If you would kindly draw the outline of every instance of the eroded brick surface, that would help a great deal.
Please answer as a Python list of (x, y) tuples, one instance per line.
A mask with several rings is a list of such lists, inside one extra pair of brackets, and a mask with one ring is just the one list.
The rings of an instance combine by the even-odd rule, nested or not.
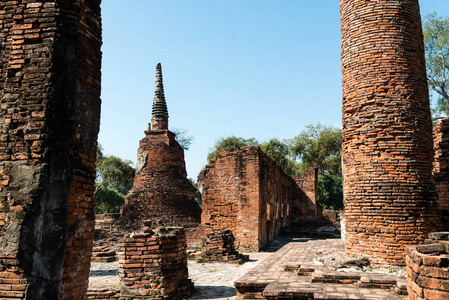
[(120, 293), (121, 299), (183, 299), (193, 292), (193, 283), (188, 279), (187, 258), (185, 231), (181, 228), (171, 228), (159, 227), (153, 231), (138, 233), (126, 237), (120, 245), (119, 261), (120, 265), (120, 277), (121, 289)]
[[(201, 221), (203, 225), (210, 226), (214, 231), (231, 230), (236, 238), (236, 244), (237, 248), (259, 251), (275, 238), (282, 228), (286, 228), (290, 226), (293, 214), (296, 219), (311, 212), (310, 207), (307, 203), (312, 202), (291, 177), (284, 173), (279, 165), (256, 146), (247, 146), (235, 151), (221, 150), (217, 156), (200, 174), (198, 180), (198, 185), (202, 194), (203, 210)], [(316, 176), (312, 177), (307, 180), (313, 180)], [(316, 212), (311, 213), (315, 216)]]
[(161, 67), (159, 63), (157, 69), (155, 98), (153, 104), (152, 126), (145, 132), (145, 136), (140, 142), (137, 154), (137, 168), (133, 186), (127, 197), (121, 211), (121, 224), (139, 227), (147, 219), (167, 225), (190, 227), (197, 226), (200, 222), (201, 210), (195, 199), (195, 192), (194, 188), (187, 178), (184, 159), (184, 151), (175, 139), (175, 134), (168, 130), (168, 113), (163, 92)]
[(449, 299), (449, 241), (445, 232), (445, 240), (439, 241), (437, 235), (433, 234), (433, 240), (425, 241), (430, 244), (418, 246), (407, 246), (406, 264), (408, 289), (409, 299), (427, 299), (431, 300), (444, 299)]
[(24, 1), (0, 1), (1, 92), (0, 123), (0, 200), (2, 204), (0, 210), (0, 299), (85, 299), (88, 278), (94, 226), (93, 198), (95, 175), (96, 141), (99, 127), (100, 107), (101, 25), (99, 0), (83, 0), (77, 1), (59, 0), (50, 2)]
[(425, 69), (423, 41), (418, 1), (380, 0), (371, 1), (357, 0), (341, 0), (342, 58), (343, 88), (343, 160), (346, 230), (346, 245), (348, 252), (355, 254), (366, 254), (376, 266), (404, 265), (405, 246), (416, 244), (424, 240), (427, 234), (442, 226), (436, 210), (437, 197), (431, 177), (433, 156), (432, 129)]

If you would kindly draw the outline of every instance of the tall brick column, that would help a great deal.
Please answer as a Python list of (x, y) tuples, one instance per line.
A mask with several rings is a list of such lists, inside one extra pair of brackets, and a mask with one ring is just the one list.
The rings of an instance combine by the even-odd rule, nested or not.
[(343, 155), (346, 231), (346, 246), (349, 253), (367, 255), (376, 266), (404, 265), (405, 246), (421, 243), (428, 233), (439, 228), (441, 224), (436, 209), (437, 199), (435, 189), (431, 179), (433, 154), (432, 129), (425, 66), (423, 40), (418, 0), (340, 0), (341, 16), (343, 92)]
[(96, 140), (99, 127), (100, 107), (101, 27), (100, 10), (100, 0), (81, 0), (31, 1), (14, 0), (0, 2), (0, 178), (0, 299), (86, 299), (87, 286), (94, 227), (93, 197), (95, 178)]

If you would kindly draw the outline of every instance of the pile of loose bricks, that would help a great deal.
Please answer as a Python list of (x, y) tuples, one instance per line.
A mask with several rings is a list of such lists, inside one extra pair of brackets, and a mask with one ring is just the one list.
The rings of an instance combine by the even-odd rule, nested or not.
[(428, 233), (440, 230), (441, 224), (437, 209), (437, 196), (432, 179), (433, 148), (432, 129), (420, 13), (418, 0), (378, 0), (374, 1), (356, 0), (341, 0), (341, 17), (343, 92), (343, 157), (346, 233), (346, 245), (348, 253), (366, 255), (377, 267), (387, 267), (391, 265), (404, 265), (404, 248), (424, 241)]
[(426, 240), (426, 245), (411, 246), (407, 247), (406, 263), (408, 288), (408, 292), (410, 300), (420, 300), (424, 299), (433, 300), (449, 299), (449, 232), (436, 232), (429, 235), (430, 239)]
[(204, 239), (203, 237), (201, 256), (196, 259), (197, 263), (217, 262), (221, 262), (241, 264), (249, 260), (249, 256), (241, 254), (235, 249), (234, 242), (235, 238), (230, 230), (226, 230), (224, 231), (208, 234)]

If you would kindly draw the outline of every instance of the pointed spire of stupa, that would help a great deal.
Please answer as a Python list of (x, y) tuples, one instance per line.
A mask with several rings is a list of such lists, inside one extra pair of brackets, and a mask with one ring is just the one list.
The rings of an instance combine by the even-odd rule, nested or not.
[(153, 130), (164, 129), (168, 129), (168, 112), (164, 93), (162, 72), (161, 65), (162, 64), (158, 63), (156, 69), (156, 83), (155, 94), (153, 102), (152, 113), (152, 119), (151, 121)]

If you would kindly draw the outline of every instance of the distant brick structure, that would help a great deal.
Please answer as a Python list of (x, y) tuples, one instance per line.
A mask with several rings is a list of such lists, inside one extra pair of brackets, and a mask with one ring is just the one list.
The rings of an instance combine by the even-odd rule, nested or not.
[(434, 141), (435, 157), (433, 173), (433, 177), (438, 193), (438, 208), (442, 216), (444, 228), (445, 230), (449, 230), (449, 118), (445, 118), (438, 123), (433, 130)]
[(367, 255), (376, 266), (405, 265), (405, 246), (421, 243), (428, 234), (442, 226), (436, 210), (437, 198), (431, 175), (433, 156), (432, 129), (425, 69), (423, 40), (418, 0), (341, 0), (342, 60), (343, 86), (343, 162), (347, 251), (352, 254)]
[(146, 135), (140, 142), (137, 154), (137, 167), (133, 187), (126, 198), (125, 203), (121, 210), (121, 224), (138, 226), (147, 219), (167, 225), (174, 226), (193, 227), (200, 224), (201, 210), (195, 199), (195, 190), (187, 178), (184, 159), (184, 151), (175, 139), (175, 134), (168, 130), (168, 114), (163, 87), (161, 65), (158, 63), (156, 71), (156, 87), (151, 124), (145, 134)]
[(317, 201), (318, 168), (316, 166), (312, 166), (302, 177), (298, 178), (294, 178), (297, 185), (296, 194), (301, 196), (294, 199), (291, 204), (292, 206), (292, 222), (299, 221), (312, 220), (316, 220), (321, 218), (322, 214), (322, 210)]
[(225, 230), (220, 232), (216, 232), (208, 234), (202, 239), (201, 256), (197, 257), (196, 261), (200, 263), (215, 262), (219, 262), (240, 264), (245, 262), (249, 260), (249, 256), (239, 253), (235, 248), (234, 243), (235, 239), (233, 235), (231, 230)]
[(187, 258), (185, 231), (180, 227), (170, 228), (160, 227), (150, 232), (136, 233), (126, 237), (124, 241), (119, 244), (120, 250), (119, 256), (120, 270), (120, 299), (183, 299), (193, 293), (193, 283), (188, 279)]
[(430, 234), (430, 239), (425, 241), (427, 245), (413, 246), (408, 246), (407, 249), (406, 263), (408, 290), (409, 299), (413, 300), (417, 299), (430, 300), (434, 300), (449, 299), (449, 274), (448, 270), (449, 262), (449, 232), (436, 232)]
[(294, 206), (299, 210), (292, 210), (293, 203), (307, 203), (302, 197), (306, 197), (294, 180), (283, 172), (280, 166), (257, 146), (247, 146), (235, 151), (221, 150), (215, 159), (202, 170), (198, 178), (198, 185), (202, 195), (203, 210), (202, 217), (202, 224), (211, 227), (214, 231), (231, 230), (236, 238), (236, 246), (241, 249), (248, 249), (259, 251), (270, 243), (278, 234), (282, 228), (289, 228), (292, 218), (292, 213), (300, 214), (299, 205)]

